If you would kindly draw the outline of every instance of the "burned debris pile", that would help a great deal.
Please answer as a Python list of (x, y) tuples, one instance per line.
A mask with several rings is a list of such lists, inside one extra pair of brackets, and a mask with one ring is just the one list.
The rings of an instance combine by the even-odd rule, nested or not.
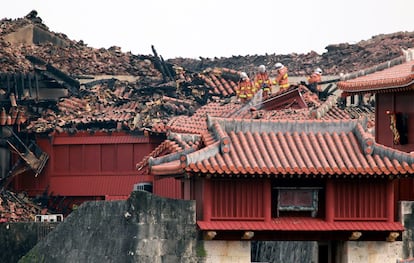
[(41, 214), (43, 209), (32, 201), (25, 193), (14, 193), (10, 191), (3, 190), (0, 195), (0, 222), (34, 222), (36, 214)]
[(292, 76), (303, 76), (311, 73), (316, 66), (322, 68), (325, 75), (335, 75), (344, 74), (357, 71), (366, 68), (391, 60), (402, 55), (402, 50), (414, 47), (414, 32), (398, 32), (396, 33), (379, 35), (363, 41), (353, 44), (345, 43), (328, 45), (325, 52), (322, 54), (312, 51), (306, 54), (298, 54), (294, 53), (285, 55), (277, 54), (254, 55), (238, 56), (216, 58), (206, 58), (200, 57), (199, 59), (177, 58), (167, 60), (169, 62), (180, 65), (190, 70), (199, 71), (212, 67), (218, 67), (231, 68), (240, 71), (251, 72), (255, 72), (257, 66), (263, 64), (269, 69), (273, 68), (276, 62), (280, 62), (289, 67), (289, 74)]

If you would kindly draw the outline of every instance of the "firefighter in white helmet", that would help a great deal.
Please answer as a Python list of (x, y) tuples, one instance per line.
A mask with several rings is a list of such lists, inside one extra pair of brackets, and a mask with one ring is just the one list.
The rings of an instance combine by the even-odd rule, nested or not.
[(314, 71), (307, 79), (308, 81), (308, 85), (309, 89), (313, 92), (318, 93), (322, 91), (322, 87), (317, 83), (321, 82), (322, 76), (322, 72), (321, 68), (317, 67)]
[(286, 89), (289, 87), (288, 78), (288, 68), (281, 63), (279, 62), (275, 64), (275, 68), (277, 72), (277, 74), (275, 80), (275, 84), (279, 85), (279, 88), (282, 89)]
[(255, 89), (252, 82), (249, 78), (246, 72), (241, 72), (240, 75), (240, 79), (238, 83), (238, 85), (236, 89), (236, 95), (239, 100), (244, 103), (249, 100), (253, 98), (255, 91)]
[(260, 65), (258, 68), (258, 72), (255, 76), (254, 80), (254, 84), (257, 91), (258, 90), (262, 89), (262, 96), (263, 100), (266, 100), (270, 94), (271, 93), (272, 85), (271, 81), (264, 65)]

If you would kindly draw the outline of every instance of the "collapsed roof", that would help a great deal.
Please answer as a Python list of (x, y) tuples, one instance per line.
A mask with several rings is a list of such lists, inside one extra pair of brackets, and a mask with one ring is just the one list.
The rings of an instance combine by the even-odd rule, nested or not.
[[(218, 60), (211, 61), (199, 71), (196, 67), (186, 67), (186, 59), (181, 59), (164, 61), (157, 53), (153, 46), (153, 55), (135, 55), (130, 52), (122, 52), (121, 48), (114, 46), (108, 49), (88, 47), (83, 41), (72, 41), (64, 34), (50, 31), (36, 12), (32, 12), (25, 17), (14, 20), (4, 19), (0, 21), (1, 28), (0, 39), (2, 63), (0, 64), (1, 100), (7, 105), (11, 105), (14, 94), (19, 119), (14, 121), (22, 131), (41, 133), (55, 130), (60, 131), (95, 130), (162, 131), (159, 127), (165, 126), (174, 116), (191, 115), (199, 108), (210, 102), (226, 103), (233, 95), (242, 65), (250, 65), (252, 73), (257, 63), (262, 63), (264, 59), (270, 63), (275, 57), (271, 55), (261, 56), (236, 57), (225, 59), (234, 63), (223, 64)], [(378, 37), (358, 45), (330, 45), (327, 53), (314, 60), (305, 59), (311, 54), (297, 55), (299, 54), (286, 55), (284, 63), (288, 65), (293, 75), (298, 74), (304, 75), (310, 66), (326, 64), (327, 73), (330, 65), (336, 68), (332, 73), (347, 72), (349, 68), (356, 69), (355, 61), (358, 61), (358, 67), (364, 67), (368, 63), (375, 63), (376, 58), (384, 59), (384, 53), (397, 57), (402, 48), (409, 47), (413, 42), (411, 33), (397, 33), (389, 37), (381, 36), (382, 41), (387, 41), (387, 51), (373, 49)], [(5, 106), (4, 111), (13, 120), (10, 107)], [(361, 60), (362, 52), (367, 59)], [(340, 57), (341, 61), (332, 58)], [(354, 51), (359, 52), (357, 57)]]

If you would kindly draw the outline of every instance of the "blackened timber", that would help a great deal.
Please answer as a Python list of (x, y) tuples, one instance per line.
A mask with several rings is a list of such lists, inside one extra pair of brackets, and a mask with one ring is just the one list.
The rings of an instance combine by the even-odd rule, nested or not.
[(110, 88), (114, 87), (116, 80), (115, 78), (112, 78), (108, 79), (103, 79), (95, 80), (90, 82), (84, 83), (84, 86), (88, 88), (101, 84), (108, 84), (108, 85)]
[(164, 69), (164, 68), (161, 63), (160, 58), (159, 58), (154, 46), (153, 45), (151, 46), (154, 56), (154, 61), (155, 59), (154, 63), (156, 67), (162, 74), (163, 78), (163, 82), (166, 82), (167, 80), (167, 75)]
[(10, 77), (10, 76), (8, 73), (6, 76), (7, 86), (7, 90), (10, 95), (11, 90)]
[(37, 74), (35, 74), (35, 82), (36, 96), (35, 100), (38, 100), (39, 98), (39, 82)]
[(21, 83), (20, 87), (19, 92), (20, 90), (20, 97), (21, 99), (24, 95), (25, 79), (25, 74), (21, 72), (20, 75), (20, 85)]
[(61, 80), (66, 87), (70, 89), (72, 93), (77, 94), (78, 91), (80, 86), (80, 82), (79, 81), (72, 78), (68, 75), (50, 64), (47, 64), (46, 66), (46, 70), (51, 73), (56, 80)]
[(26, 58), (27, 59), (32, 63), (37, 65), (41, 65), (44, 66), (48, 63), (42, 59), (31, 55), (27, 55)]
[(28, 74), (28, 85), (29, 93), (29, 97), (32, 97), (33, 96), (32, 83), (32, 77), (34, 77), (30, 74)]
[(14, 91), (16, 98), (16, 99), (20, 99), (20, 94), (18, 93), (17, 84), (18, 83), (17, 80), (17, 75), (15, 74), (13, 74), (14, 86)]
[(160, 54), (160, 59), (163, 67), (164, 67), (165, 72), (166, 72), (169, 79), (170, 80), (174, 80), (174, 79), (173, 75), (172, 75), (170, 70), (168, 66), (161, 55)]

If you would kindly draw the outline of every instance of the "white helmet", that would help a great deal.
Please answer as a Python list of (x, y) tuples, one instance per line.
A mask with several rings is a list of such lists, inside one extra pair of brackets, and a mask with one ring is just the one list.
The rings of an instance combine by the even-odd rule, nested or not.
[(258, 68), (258, 69), (260, 73), (264, 73), (266, 70), (265, 66), (264, 65), (260, 65)]
[(322, 72), (321, 68), (316, 68), (314, 72), (318, 74), (322, 74)]
[(244, 80), (248, 78), (248, 76), (246, 72), (241, 72), (240, 75), (241, 79), (243, 79)]
[(285, 66), (281, 63), (279, 62), (275, 64), (275, 68), (278, 69), (280, 69), (284, 67)]

